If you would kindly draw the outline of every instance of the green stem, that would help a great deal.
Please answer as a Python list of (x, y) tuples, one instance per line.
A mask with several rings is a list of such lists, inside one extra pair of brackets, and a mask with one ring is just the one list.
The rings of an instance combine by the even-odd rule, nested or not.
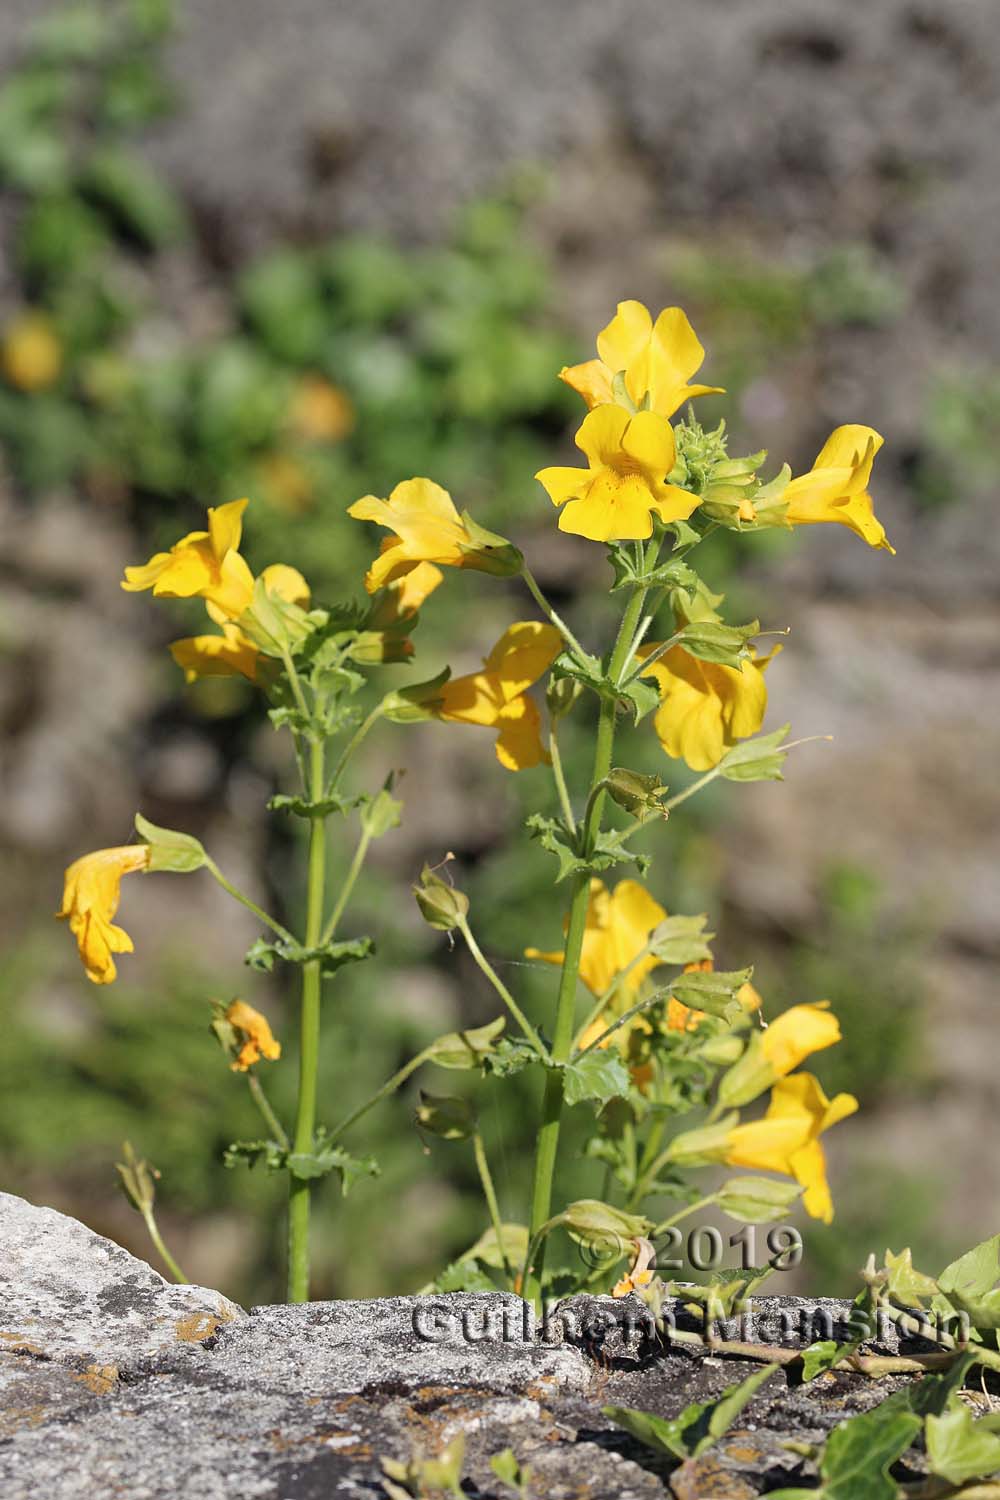
[(178, 1263), (168, 1250), (163, 1240), (151, 1208), (142, 1210), (142, 1215), (151, 1240), (156, 1250), (167, 1267), (175, 1282), (179, 1284), (188, 1284), (188, 1279)]
[(669, 994), (669, 987), (664, 987), (650, 993), (609, 1024), (607, 1028), (585, 1047), (574, 1053), (574, 1060), (581, 1058), (596, 1048), (605, 1046), (610, 1037), (636, 1016), (661, 999), (665, 994)]
[(456, 924), (464, 939), (475, 962), (493, 986), (521, 1028), (523, 1033), (543, 1060), (549, 1061), (549, 1053), (535, 1029), (527, 1019), (521, 1009), (479, 948), (465, 917), (461, 917)]
[(262, 922), (279, 936), (291, 943), (295, 941), (291, 933), (283, 926), (229, 881), (210, 857), (206, 855), (205, 867), (217, 882), (230, 896), (249, 910)]
[(717, 1201), (718, 1194), (711, 1194), (683, 1208), (657, 1225), (652, 1232), (653, 1239), (686, 1217), (711, 1205)]
[[(553, 1062), (565, 1063), (572, 1053), (577, 985), (589, 899), (590, 875), (585, 870), (575, 878), (571, 899), (562, 969), (557, 999), (552, 1052)], [(563, 1105), (564, 1081), (562, 1068), (552, 1068), (546, 1075), (542, 1104), (542, 1119), (537, 1142), (530, 1225), (530, 1233), (533, 1243), (549, 1219)], [(600, 826), (606, 792), (596, 790), (610, 772), (618, 704), (610, 697), (601, 701), (588, 808), (583, 830), (583, 850), (593, 850)], [(635, 590), (625, 610), (608, 667), (611, 681), (617, 682), (628, 654), (641, 613), (647, 589)], [(539, 1240), (534, 1264), (527, 1267), (522, 1294), (531, 1302), (539, 1299), (544, 1258), (544, 1240)], [(649, 564), (655, 557), (656, 542), (650, 544)]]
[(576, 637), (542, 593), (529, 568), (525, 564), (521, 575), (527, 587), (538, 605), (574, 651), (583, 659), (588, 655)]
[(321, 946), (331, 941), (335, 934), (341, 917), (354, 888), (372, 840), (372, 833), (363, 830), (342, 887), (320, 938)]
[(559, 749), (556, 728), (554, 723), (549, 731), (549, 750), (553, 774), (566, 827), (571, 836), (575, 834), (576, 825)]
[[(309, 1154), (313, 1149), (315, 1131), (320, 1028), (321, 962), (316, 959), (303, 964), (302, 977), (298, 1099), (293, 1141), (295, 1153)], [(294, 1303), (306, 1302), (309, 1296), (309, 1227), (311, 1181), (289, 1176), (288, 1271), (288, 1301)], [(317, 948), (321, 935), (325, 887), (326, 831), (324, 818), (312, 818), (310, 822), (308, 860), (305, 947)], [(311, 801), (321, 801), (324, 791), (324, 744), (315, 740), (310, 746), (310, 784), (308, 790)]]
[(502, 1261), (504, 1273), (510, 1283), (512, 1277), (512, 1269), (504, 1245), (501, 1217), (494, 1185), (480, 1132), (477, 1130), (472, 1137), (475, 1160), (497, 1243), (497, 1247)]
[(657, 645), (656, 649), (643, 659), (639, 666), (628, 673), (621, 686), (626, 687), (649, 670), (657, 662), (675, 645), (683, 640), (683, 631), (676, 632), (665, 641)]
[(246, 1076), (251, 1097), (275, 1140), (286, 1150), (290, 1149), (290, 1142), (285, 1130), (267, 1099), (256, 1073), (252, 1068), (247, 1071)]
[(420, 1066), (432, 1056), (434, 1048), (427, 1048), (406, 1063), (377, 1091), (342, 1120), (332, 1132), (330, 1138), (331, 1144), (336, 1143), (361, 1118), (379, 1102), (397, 1090), (411, 1075)]
[(596, 1000), (592, 1008), (588, 1013), (584, 1022), (578, 1029), (574, 1038), (574, 1051), (580, 1047), (582, 1038), (593, 1024), (600, 1018), (604, 1011), (613, 1001), (616, 993), (627, 976), (645, 959), (652, 953), (655, 943), (647, 943), (614, 978), (609, 985)]
[(345, 746), (336, 764), (330, 781), (329, 792), (333, 792), (339, 783), (341, 777), (351, 757), (376, 722), (381, 718), (383, 711), (383, 703), (379, 702), (369, 713), (359, 726)]

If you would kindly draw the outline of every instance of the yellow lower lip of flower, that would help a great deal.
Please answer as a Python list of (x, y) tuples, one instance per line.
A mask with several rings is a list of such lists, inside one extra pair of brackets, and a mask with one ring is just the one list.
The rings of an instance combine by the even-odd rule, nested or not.
[(96, 984), (111, 984), (118, 975), (113, 954), (132, 953), (133, 944), (129, 935), (112, 921), (119, 906), (121, 878), (124, 874), (148, 870), (151, 854), (148, 844), (138, 844), (99, 850), (81, 857), (66, 869), (62, 906), (56, 916), (68, 921), (74, 935), (89, 979)]
[(233, 1071), (246, 1071), (263, 1058), (276, 1061), (281, 1055), (281, 1045), (273, 1036), (269, 1022), (262, 1014), (243, 1001), (238, 999), (230, 1003), (225, 1012), (225, 1019), (239, 1032), (243, 1034), (243, 1042), (231, 1066)]

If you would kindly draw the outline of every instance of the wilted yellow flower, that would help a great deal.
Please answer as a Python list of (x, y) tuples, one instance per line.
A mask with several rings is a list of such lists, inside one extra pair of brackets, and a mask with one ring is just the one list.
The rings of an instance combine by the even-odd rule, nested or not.
[(781, 1173), (791, 1176), (805, 1188), (803, 1202), (808, 1214), (829, 1224), (833, 1219), (833, 1207), (826, 1176), (825, 1156), (818, 1137), (830, 1127), (857, 1110), (859, 1102), (851, 1095), (843, 1092), (830, 1101), (815, 1077), (807, 1072), (782, 1079), (773, 1086), (769, 1107), (763, 1119), (733, 1127), (726, 1135), (724, 1159), (728, 1165)]
[(665, 522), (686, 519), (699, 504), (698, 497), (665, 481), (677, 457), (673, 431), (667, 419), (648, 411), (631, 415), (618, 405), (600, 405), (586, 416), (574, 441), (589, 460), (588, 470), (559, 466), (542, 469), (536, 476), (556, 506), (564, 506), (559, 519), (559, 529), (599, 542), (650, 537), (654, 512)]
[(277, 1060), (281, 1055), (281, 1045), (274, 1038), (268, 1021), (262, 1014), (240, 999), (234, 999), (225, 1010), (225, 1019), (238, 1031), (243, 1034), (243, 1042), (237, 1055), (231, 1064), (232, 1071), (246, 1071), (263, 1057), (268, 1060)]
[(613, 385), (616, 374), (624, 373), (626, 391), (636, 407), (641, 407), (648, 394), (650, 411), (669, 418), (685, 401), (704, 394), (720, 393), (721, 388), (687, 384), (691, 376), (701, 367), (705, 354), (684, 311), (676, 306), (662, 310), (654, 323), (644, 304), (631, 300), (619, 303), (616, 315), (597, 338), (598, 359), (562, 369), (559, 377), (584, 397), (590, 409), (615, 400)]
[(871, 497), (867, 492), (875, 455), (883, 444), (882, 435), (865, 425), (850, 424), (836, 428), (822, 449), (809, 472), (791, 479), (781, 496), (787, 504), (785, 519), (792, 526), (832, 522), (847, 526), (873, 547), (895, 552), (886, 537), (884, 528), (875, 516)]
[(55, 383), (61, 372), (63, 361), (62, 345), (49, 319), (40, 313), (26, 313), (13, 321), (5, 331), (0, 349), (0, 359), (5, 377), (10, 384), (26, 392), (33, 392), (45, 389)]
[[(615, 979), (644, 949), (651, 933), (668, 915), (638, 881), (622, 880), (611, 893), (600, 879), (595, 878), (590, 881), (590, 892), (579, 972), (580, 977), (596, 997), (603, 994)], [(621, 990), (630, 1003), (634, 1001), (644, 978), (660, 961), (650, 954), (638, 962), (622, 981)], [(525, 950), (525, 956), (560, 965), (564, 956), (562, 951), (547, 952), (531, 948)]]
[[(705, 771), (713, 768), (736, 741), (756, 734), (763, 721), (767, 704), (767, 691), (763, 673), (781, 648), (777, 645), (767, 657), (743, 660), (742, 670), (697, 658), (676, 644), (641, 674), (654, 677), (660, 690), (662, 704), (654, 719), (654, 728), (667, 755), (684, 760), (693, 771)], [(636, 656), (643, 661), (658, 648), (654, 642), (641, 646)]]
[(322, 376), (310, 375), (300, 380), (294, 393), (289, 416), (291, 425), (298, 434), (307, 439), (316, 441), (337, 442), (346, 436), (354, 427), (355, 415), (353, 404), (345, 392)]
[(484, 660), (484, 671), (448, 681), (437, 692), (433, 715), (447, 721), (482, 725), (497, 729), (496, 755), (501, 764), (512, 771), (530, 768), (548, 759), (541, 738), (541, 718), (536, 706), (525, 691), (541, 677), (562, 649), (562, 636), (552, 625), (524, 620), (511, 625)]
[(250, 568), (238, 551), (242, 530), (242, 515), (249, 501), (242, 499), (208, 510), (208, 530), (189, 533), (168, 551), (156, 554), (144, 565), (127, 567), (121, 587), (127, 591), (151, 590), (155, 596), (188, 598), (198, 596), (215, 605), (224, 618), (237, 619), (251, 603), (254, 581)]
[(77, 940), (80, 954), (89, 979), (96, 984), (106, 984), (115, 981), (117, 972), (113, 954), (134, 952), (132, 940), (127, 933), (112, 922), (119, 906), (121, 878), (124, 874), (148, 869), (151, 856), (150, 846), (144, 843), (95, 851), (78, 859), (66, 869), (62, 907), (56, 917), (69, 921), (70, 928)]
[[(221, 634), (209, 633), (172, 642), (170, 648), (175, 661), (184, 670), (187, 683), (205, 677), (241, 675), (254, 682), (258, 681), (262, 653), (225, 614), (218, 606), (207, 601), (208, 614), (221, 626)], [(306, 609), (310, 602), (310, 589), (300, 572), (286, 564), (274, 564), (264, 569), (260, 576), (268, 593)]]
[(656, 1250), (652, 1242), (643, 1235), (635, 1240), (635, 1254), (628, 1272), (615, 1285), (611, 1294), (613, 1298), (622, 1298), (649, 1286), (654, 1279)]
[(349, 506), (347, 514), (356, 519), (373, 521), (396, 533), (395, 537), (385, 539), (363, 582), (368, 593), (372, 593), (424, 561), (494, 573), (516, 573), (521, 558), (505, 539), (483, 531), (465, 514), (460, 516), (448, 492), (428, 478), (416, 477), (396, 485), (387, 501), (368, 494)]

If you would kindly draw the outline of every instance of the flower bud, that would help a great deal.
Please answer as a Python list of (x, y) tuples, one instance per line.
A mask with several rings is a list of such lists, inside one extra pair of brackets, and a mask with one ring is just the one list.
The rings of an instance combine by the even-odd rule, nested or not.
[(415, 1112), (415, 1121), (419, 1129), (447, 1140), (464, 1140), (472, 1135), (476, 1128), (476, 1113), (470, 1102), (464, 1099), (450, 1096), (436, 1096), (421, 1089), (419, 1103)]
[(421, 913), (428, 924), (437, 930), (450, 931), (463, 922), (469, 910), (469, 898), (435, 874), (431, 867), (425, 865), (421, 877), (421, 883), (413, 887), (414, 895)]
[(629, 1213), (621, 1209), (594, 1199), (585, 1199), (572, 1202), (558, 1218), (573, 1239), (601, 1253), (622, 1252), (629, 1242), (647, 1234), (651, 1228), (651, 1221), (641, 1215)]
[(583, 690), (583, 685), (578, 679), (567, 677), (551, 677), (546, 692), (546, 704), (551, 719), (555, 721), (567, 715), (572, 709)]
[(125, 1159), (124, 1163), (116, 1163), (116, 1170), (119, 1174), (122, 1190), (134, 1208), (140, 1213), (145, 1215), (151, 1212), (155, 1199), (155, 1181), (160, 1177), (160, 1173), (145, 1161), (137, 1157), (133, 1147), (129, 1141), (125, 1141), (122, 1148)]
[(611, 770), (605, 781), (606, 788), (613, 801), (631, 815), (641, 819), (651, 815), (667, 816), (661, 800), (668, 789), (660, 780), (658, 776), (639, 773), (625, 768), (616, 767)]

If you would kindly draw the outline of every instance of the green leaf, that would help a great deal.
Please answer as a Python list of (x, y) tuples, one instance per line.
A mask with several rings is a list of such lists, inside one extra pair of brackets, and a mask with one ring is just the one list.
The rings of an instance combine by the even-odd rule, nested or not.
[(596, 873), (623, 863), (634, 863), (642, 874), (648, 867), (650, 857), (632, 852), (622, 845), (617, 834), (609, 831), (599, 833), (594, 851), (586, 858), (578, 853), (577, 842), (560, 820), (533, 813), (526, 821), (529, 836), (539, 842), (544, 849), (556, 855), (559, 862), (556, 884), (572, 875), (585, 872)]
[(613, 1098), (627, 1096), (630, 1084), (629, 1073), (621, 1057), (616, 1052), (596, 1048), (564, 1066), (564, 1101), (571, 1106), (588, 1100), (603, 1105)]
[(150, 249), (160, 248), (181, 239), (186, 229), (186, 219), (178, 199), (139, 157), (116, 147), (106, 147), (93, 155), (86, 165), (81, 178), (82, 186), (92, 199), (100, 203), (128, 231), (133, 234)]
[(738, 668), (744, 660), (749, 658), (748, 641), (760, 632), (760, 621), (755, 620), (744, 626), (729, 626), (717, 621), (703, 620), (686, 624), (680, 633), (682, 645), (688, 653), (701, 659)]
[(428, 1060), (443, 1068), (449, 1069), (464, 1070), (481, 1067), (491, 1059), (506, 1024), (506, 1018), (502, 1016), (483, 1026), (445, 1034), (438, 1038), (425, 1049)]
[(844, 1350), (853, 1350), (857, 1345), (840, 1345), (833, 1339), (814, 1342), (808, 1346), (802, 1353), (802, 1377), (804, 1382), (808, 1382), (829, 1370), (842, 1358)]
[(501, 1039), (493, 1050), (484, 1057), (485, 1071), (498, 1078), (509, 1077), (521, 1072), (525, 1067), (538, 1063), (542, 1060), (534, 1047), (523, 1038), (505, 1038)]
[(677, 1000), (688, 1007), (730, 1020), (741, 1013), (742, 1007), (735, 997), (742, 986), (751, 978), (753, 971), (752, 966), (738, 971), (696, 971), (678, 976), (670, 985), (670, 992)]
[(729, 750), (718, 765), (719, 774), (729, 780), (740, 782), (783, 779), (783, 767), (788, 751), (778, 748), (789, 732), (790, 725), (786, 724), (780, 729), (770, 734), (743, 741)]
[(260, 972), (272, 972), (276, 960), (299, 965), (319, 960), (321, 976), (329, 977), (346, 964), (365, 960), (375, 953), (375, 942), (369, 936), (343, 941), (334, 941), (314, 947), (307, 947), (297, 942), (289, 942), (281, 938), (270, 941), (262, 938), (257, 940), (248, 951), (245, 961), (250, 967)]
[(774, 1178), (747, 1176), (728, 1180), (716, 1192), (717, 1205), (724, 1213), (742, 1223), (762, 1223), (774, 1221), (784, 1216), (804, 1191), (797, 1183), (786, 1183)]
[(354, 795), (345, 797), (336, 795), (316, 801), (311, 801), (302, 796), (279, 794), (271, 797), (267, 804), (269, 810), (286, 812), (304, 819), (325, 818), (333, 813), (345, 815), (355, 808), (366, 803), (368, 799), (365, 794)]
[(364, 832), (372, 839), (379, 838), (400, 825), (403, 806), (402, 801), (391, 797), (390, 788), (392, 777), (388, 784), (379, 791), (363, 809), (361, 813), (361, 825)]
[(279, 1171), (285, 1169), (288, 1151), (273, 1140), (233, 1141), (223, 1152), (223, 1165), (228, 1169), (232, 1169), (243, 1164), (252, 1170), (259, 1162), (269, 1171)]
[(660, 705), (660, 691), (655, 681), (646, 681), (642, 675), (634, 678), (618, 691), (619, 695), (626, 703), (632, 714), (634, 724), (638, 724), (648, 714), (655, 711)]
[(449, 1265), (425, 1291), (445, 1294), (455, 1292), (497, 1292), (496, 1282), (475, 1261), (463, 1258)]
[(975, 1421), (971, 1412), (957, 1394), (952, 1394), (947, 1408), (942, 1415), (927, 1415), (925, 1429), (927, 1453), (933, 1473), (958, 1486), (968, 1480), (995, 1474), (1000, 1468), (1000, 1412)]
[(159, 827), (137, 813), (134, 820), (136, 830), (142, 842), (150, 847), (149, 870), (189, 873), (205, 867), (207, 857), (200, 842), (192, 836), (180, 832)]
[(996, 1285), (1000, 1275), (1000, 1233), (983, 1242), (949, 1265), (938, 1279), (938, 1286), (954, 1307), (967, 1314), (977, 1329), (1000, 1329), (1000, 1288)]
[(650, 938), (650, 952), (665, 964), (674, 965), (684, 965), (703, 961), (711, 958), (710, 940), (716, 934), (704, 931), (707, 920), (706, 913), (692, 916), (676, 915), (668, 917), (655, 929)]
[(285, 1171), (298, 1180), (315, 1180), (337, 1172), (341, 1175), (342, 1193), (345, 1197), (353, 1185), (361, 1176), (377, 1176), (381, 1170), (373, 1157), (355, 1157), (343, 1148), (328, 1144), (327, 1132), (320, 1126), (316, 1133), (316, 1149), (310, 1153), (303, 1152), (293, 1153), (273, 1140), (242, 1141), (233, 1143), (224, 1151), (223, 1165), (231, 1169), (242, 1164), (251, 1169), (260, 1162), (269, 1172)]
[(603, 1414), (639, 1440), (656, 1451), (680, 1461), (701, 1455), (726, 1433), (757, 1391), (780, 1367), (772, 1363), (756, 1370), (741, 1382), (727, 1388), (716, 1401), (707, 1403), (691, 1403), (674, 1419), (666, 1420), (649, 1413), (627, 1407), (607, 1406), (602, 1408)]
[[(240, 616), (240, 628), (258, 649), (270, 657), (281, 658), (287, 653), (294, 656), (301, 648), (316, 627), (316, 623), (304, 609), (269, 591), (262, 576), (255, 581), (251, 605)], [(358, 685), (363, 684), (365, 678), (340, 668), (339, 679), (358, 679)]]
[(911, 1250), (907, 1247), (896, 1256), (888, 1248), (885, 1253), (885, 1268), (888, 1273), (886, 1289), (895, 1301), (910, 1307), (920, 1308), (924, 1299), (933, 1297), (939, 1290), (937, 1281), (913, 1268)]
[[(527, 1255), (530, 1237), (527, 1226), (516, 1222), (507, 1222), (500, 1225), (504, 1247), (509, 1265), (522, 1266)], [(495, 1269), (503, 1269), (503, 1261), (495, 1230), (491, 1225), (461, 1259), (475, 1260)]]
[(895, 1482), (889, 1477), (888, 1470), (910, 1446), (921, 1429), (921, 1419), (891, 1398), (871, 1411), (852, 1418), (835, 1428), (826, 1444), (820, 1466), (823, 1500), (896, 1500), (898, 1492)]

